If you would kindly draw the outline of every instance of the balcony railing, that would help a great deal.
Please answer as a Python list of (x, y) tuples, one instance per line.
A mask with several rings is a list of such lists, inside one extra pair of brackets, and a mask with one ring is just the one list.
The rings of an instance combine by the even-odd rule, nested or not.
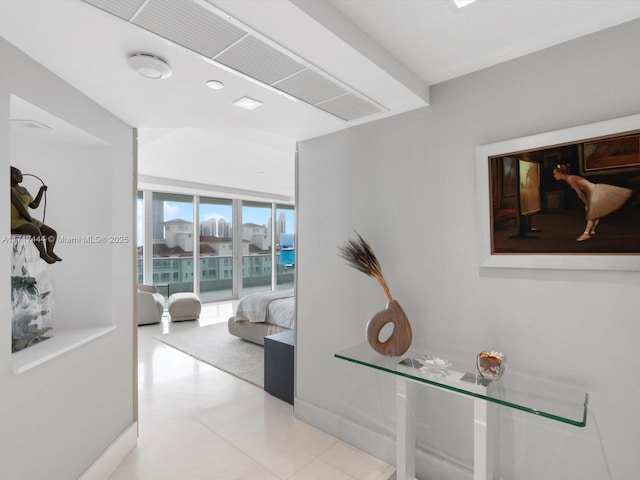
[[(203, 301), (232, 297), (233, 271), (233, 260), (231, 256), (201, 256), (199, 268), (200, 280), (200, 295)], [(168, 284), (167, 289), (161, 289), (161, 293), (165, 295), (172, 293), (193, 291), (193, 278), (194, 272), (193, 257), (157, 257), (153, 259), (153, 284)], [(242, 261), (242, 280), (243, 290), (262, 289), (271, 289), (271, 254), (266, 255), (244, 255)], [(280, 263), (280, 257), (279, 252), (276, 256), (276, 289), (292, 288), (294, 280), (294, 266), (289, 263)], [(143, 259), (138, 257), (138, 283), (143, 283)], [(285, 253), (285, 261), (289, 261), (292, 255)]]

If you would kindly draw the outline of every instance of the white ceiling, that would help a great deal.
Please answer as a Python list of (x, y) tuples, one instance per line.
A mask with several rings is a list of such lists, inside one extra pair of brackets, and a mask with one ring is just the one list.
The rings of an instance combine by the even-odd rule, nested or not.
[[(195, 1), (199, 6), (228, 14), (231, 21), (309, 64), (386, 108), (384, 112), (347, 122), (237, 74), (197, 54), (79, 0), (1, 0), (0, 5), (0, 35), (129, 124), (140, 129), (140, 173), (151, 180), (163, 177), (180, 186), (209, 184), (219, 187), (218, 191), (249, 191), (293, 199), (295, 142), (429, 104), (428, 86), (640, 17), (640, 0), (483, 0), (459, 10), (448, 0), (153, 0), (170, 2)], [(167, 60), (174, 72), (167, 80), (147, 80), (127, 68), (126, 57), (135, 52), (153, 53)], [(232, 106), (231, 102), (245, 95), (264, 101), (262, 106), (251, 112)], [(226, 88), (216, 91), (207, 88), (204, 83), (212, 78), (224, 82)]]
[(431, 85), (463, 75), (640, 17), (640, 0), (482, 0), (461, 9), (455, 8), (450, 0), (330, 0), (335, 7), (376, 40), (427, 83)]

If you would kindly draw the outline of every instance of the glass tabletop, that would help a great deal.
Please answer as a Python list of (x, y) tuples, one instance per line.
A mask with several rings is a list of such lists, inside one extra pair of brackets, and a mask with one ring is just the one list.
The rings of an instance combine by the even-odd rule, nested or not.
[[(454, 362), (448, 366), (437, 357), (426, 357), (424, 353), (410, 350), (400, 357), (387, 357), (376, 353), (366, 341), (335, 354), (336, 358), (352, 362), (457, 393), (483, 399), (495, 403), (583, 428), (586, 424), (588, 400), (588, 393), (575, 387), (538, 378), (525, 376), (507, 370), (499, 380), (487, 380), (476, 373), (475, 365)], [(424, 366), (425, 357), (430, 360)]]

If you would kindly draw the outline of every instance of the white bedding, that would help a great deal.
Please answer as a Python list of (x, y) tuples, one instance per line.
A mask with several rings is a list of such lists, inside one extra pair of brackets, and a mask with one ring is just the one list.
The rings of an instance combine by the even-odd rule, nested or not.
[(289, 329), (294, 329), (294, 298), (293, 297), (284, 298), (275, 300), (269, 303), (267, 310), (267, 317), (265, 323), (278, 326)]
[(294, 329), (294, 303), (293, 290), (286, 290), (282, 291), (266, 292), (255, 293), (243, 298), (240, 302), (237, 309), (235, 317), (235, 321), (247, 321), (251, 323), (266, 323), (279, 326), (290, 329)]

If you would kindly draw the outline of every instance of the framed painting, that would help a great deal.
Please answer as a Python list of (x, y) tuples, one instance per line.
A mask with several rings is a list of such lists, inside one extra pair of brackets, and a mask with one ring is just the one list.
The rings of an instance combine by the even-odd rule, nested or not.
[[(476, 170), (478, 253), (479, 267), (602, 270), (640, 270), (640, 224), (636, 220), (640, 215), (640, 161), (635, 169), (634, 150), (629, 139), (640, 143), (640, 114), (627, 117), (476, 147)], [(516, 191), (510, 198), (504, 183), (505, 158), (515, 159)], [(599, 169), (587, 178), (580, 175), (585, 167)], [(615, 204), (603, 198), (620, 195)], [(577, 193), (582, 190), (590, 192), (582, 196)]]
[(545, 210), (548, 212), (560, 212), (564, 211), (564, 191), (548, 191), (544, 193), (545, 203)]
[(518, 181), (519, 211), (520, 215), (526, 216), (539, 212), (542, 207), (541, 199), (540, 176), (540, 163), (527, 159), (520, 159), (518, 162)]
[(599, 170), (612, 169), (626, 167), (640, 166), (640, 136), (635, 135), (620, 138), (589, 142), (585, 142), (583, 146), (583, 167), (585, 172)]
[(517, 183), (516, 162), (519, 160), (515, 157), (511, 157), (507, 156), (502, 158), (503, 178), (503, 197), (514, 197), (517, 192)]

